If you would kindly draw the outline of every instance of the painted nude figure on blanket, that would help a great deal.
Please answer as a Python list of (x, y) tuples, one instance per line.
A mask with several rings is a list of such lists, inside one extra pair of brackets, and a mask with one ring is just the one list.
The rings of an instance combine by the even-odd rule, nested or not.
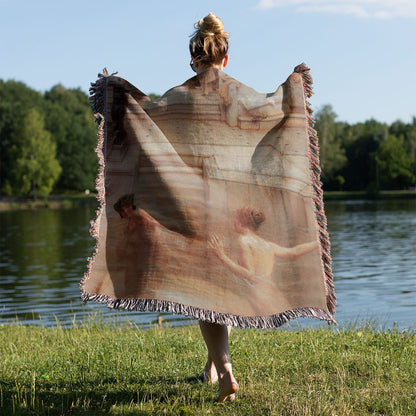
[(238, 240), (238, 244), (240, 253), (238, 263), (231, 259), (225, 252), (223, 241), (218, 235), (213, 234), (209, 241), (209, 245), (221, 261), (232, 270), (235, 275), (247, 280), (250, 284), (255, 284), (259, 282), (270, 282), (275, 263), (276, 257), (288, 259), (297, 257), (309, 252), (318, 246), (318, 242), (315, 241), (297, 245), (293, 247), (283, 247), (264, 239), (258, 235), (257, 230), (266, 218), (263, 212), (248, 207), (244, 207), (237, 210), (236, 216), (234, 224), (235, 230), (239, 235)]

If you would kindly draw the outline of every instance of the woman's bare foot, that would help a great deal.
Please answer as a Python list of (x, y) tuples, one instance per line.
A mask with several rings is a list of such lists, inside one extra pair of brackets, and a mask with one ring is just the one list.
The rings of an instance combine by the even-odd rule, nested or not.
[[(199, 320), (199, 323), (202, 334), (208, 350), (208, 360), (204, 371), (211, 380), (211, 383), (215, 382), (215, 374), (217, 374), (219, 385), (219, 394), (216, 399), (216, 402), (222, 403), (226, 401), (231, 401), (235, 399), (235, 394), (238, 390), (238, 384), (233, 376), (228, 344), (228, 338), (231, 327), (221, 324), (207, 322)], [(216, 371), (214, 371), (213, 361)]]
[(211, 384), (215, 384), (218, 380), (218, 376), (217, 371), (213, 362), (212, 359), (208, 358), (204, 369), (200, 375), (199, 377), (201, 381), (206, 382)]
[(215, 401), (221, 403), (229, 401), (233, 401), (235, 398), (235, 393), (240, 389), (232, 373), (228, 372), (223, 375), (219, 378), (219, 394)]

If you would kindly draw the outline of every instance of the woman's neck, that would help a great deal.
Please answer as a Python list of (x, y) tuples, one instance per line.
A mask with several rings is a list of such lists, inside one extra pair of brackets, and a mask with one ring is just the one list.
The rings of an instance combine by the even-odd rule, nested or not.
[(222, 71), (224, 67), (222, 63), (218, 64), (206, 65), (202, 65), (200, 64), (194, 69), (196, 69), (196, 73), (199, 74), (211, 68), (214, 68)]

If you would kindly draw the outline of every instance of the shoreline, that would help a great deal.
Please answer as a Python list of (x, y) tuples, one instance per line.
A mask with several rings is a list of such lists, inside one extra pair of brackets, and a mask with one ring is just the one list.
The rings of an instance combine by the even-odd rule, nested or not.
[(324, 201), (341, 200), (373, 200), (396, 199), (416, 199), (416, 191), (412, 190), (387, 190), (383, 191), (379, 191), (378, 193), (370, 193), (366, 191), (328, 191), (324, 192)]
[[(0, 212), (9, 211), (46, 209), (68, 209), (81, 206), (92, 205), (98, 206), (98, 202), (94, 193), (88, 194), (57, 194), (35, 200), (29, 197), (13, 196), (0, 196)], [(396, 199), (416, 199), (416, 191), (404, 190), (395, 190), (391, 191), (381, 191), (377, 193), (369, 193), (365, 191), (330, 191), (324, 192), (324, 201), (349, 200), (373, 200)]]
[(67, 194), (51, 195), (47, 197), (39, 198), (35, 200), (29, 197), (15, 196), (0, 196), (0, 212), (9, 211), (26, 210), (49, 209), (68, 209), (81, 206), (95, 205), (98, 206), (98, 202), (96, 198), (96, 194), (91, 193), (89, 194)]

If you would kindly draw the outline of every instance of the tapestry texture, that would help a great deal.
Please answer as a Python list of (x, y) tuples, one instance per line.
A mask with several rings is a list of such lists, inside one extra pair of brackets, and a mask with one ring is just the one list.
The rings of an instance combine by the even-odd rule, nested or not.
[(168, 91), (155, 102), (125, 80), (105, 71), (91, 87), (91, 101), (99, 127), (97, 151), (100, 167), (96, 186), (100, 207), (90, 230), (96, 239), (95, 252), (89, 260), (88, 269), (81, 283), (81, 296), (84, 301), (98, 301), (110, 307), (131, 310), (173, 312), (212, 322), (248, 328), (274, 328), (295, 317), (314, 317), (334, 323), (335, 301), (329, 241), (323, 204), (320, 174), (318, 141), (308, 99), (312, 93), (309, 69), (302, 63), (274, 93), (260, 94), (219, 70), (211, 68)]

